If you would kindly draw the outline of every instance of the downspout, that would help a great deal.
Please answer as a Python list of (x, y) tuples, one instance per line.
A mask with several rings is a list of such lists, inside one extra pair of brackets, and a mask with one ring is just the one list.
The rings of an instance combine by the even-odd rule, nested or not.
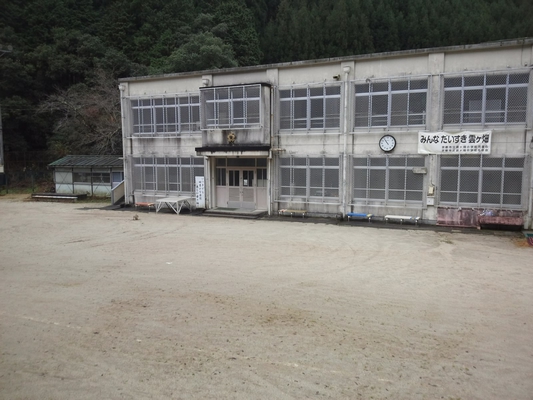
[(524, 227), (526, 229), (532, 229), (533, 227), (533, 170), (533, 161), (531, 155), (531, 151), (533, 148), (533, 136), (529, 145), (529, 183), (529, 196), (527, 210), (527, 220)]
[(349, 87), (348, 83), (349, 75), (351, 68), (350, 66), (343, 66), (344, 78), (344, 107), (343, 114), (344, 112), (343, 121), (343, 162), (342, 183), (343, 187), (342, 194), (343, 194), (342, 201), (342, 218), (347, 214), (347, 166), (348, 162), (347, 158), (348, 134), (348, 97)]
[[(274, 147), (274, 134), (273, 136), (274, 128), (274, 108), (275, 104), (274, 93), (275, 92), (270, 85), (270, 95), (269, 124), (269, 136), (270, 148), (267, 163), (268, 168), (267, 173), (267, 184), (268, 190), (267, 195), (268, 199), (267, 206), (267, 214), (272, 216), (274, 198), (273, 197), (273, 177), (274, 167), (273, 169), (274, 156), (272, 150), (273, 145)], [(278, 147), (278, 144), (275, 146)]]
[(124, 193), (124, 204), (130, 204), (129, 191), (129, 180), (132, 179), (132, 174), (128, 174), (130, 178), (126, 180), (126, 175), (128, 171), (127, 166), (128, 160), (128, 156), (126, 152), (125, 120), (125, 116), (124, 111), (125, 110), (124, 103), (124, 93), (126, 89), (126, 85), (120, 83), (118, 86), (120, 98), (121, 114), (121, 132), (123, 148), (123, 169)]

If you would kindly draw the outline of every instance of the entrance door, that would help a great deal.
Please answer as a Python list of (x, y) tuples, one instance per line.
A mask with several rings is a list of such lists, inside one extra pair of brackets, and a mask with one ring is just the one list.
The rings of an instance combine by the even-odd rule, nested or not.
[(255, 192), (255, 185), (254, 181), (255, 171), (250, 169), (228, 169), (228, 186), (229, 192), (228, 207), (235, 208), (256, 209)]

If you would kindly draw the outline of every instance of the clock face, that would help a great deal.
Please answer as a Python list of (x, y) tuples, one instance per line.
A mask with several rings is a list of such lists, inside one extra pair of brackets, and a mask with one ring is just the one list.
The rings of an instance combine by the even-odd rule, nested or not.
[(396, 141), (394, 137), (390, 135), (385, 135), (380, 139), (379, 144), (380, 147), (383, 151), (388, 152), (392, 151), (395, 147), (396, 145)]

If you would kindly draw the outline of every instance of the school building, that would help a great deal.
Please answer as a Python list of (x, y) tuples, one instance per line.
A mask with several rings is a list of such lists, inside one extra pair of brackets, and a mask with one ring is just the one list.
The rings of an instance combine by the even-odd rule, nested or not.
[(371, 215), (375, 218), (397, 216), (417, 218), (424, 223), (461, 226), (476, 226), (494, 223), (532, 227), (533, 79), (533, 38), (479, 44), (405, 51), (275, 64), (121, 79), (119, 87), (122, 107), (126, 204), (155, 202), (159, 199), (182, 196), (193, 198), (197, 206), (208, 210), (225, 209), (262, 210), (270, 215), (282, 210), (299, 210), (318, 216)]

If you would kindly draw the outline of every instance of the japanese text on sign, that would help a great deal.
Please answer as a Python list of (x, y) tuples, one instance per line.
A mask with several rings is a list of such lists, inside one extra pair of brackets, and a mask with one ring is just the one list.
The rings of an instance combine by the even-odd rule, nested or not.
[(459, 133), (453, 134), (442, 132), (419, 132), (418, 139), (418, 154), (490, 154), (491, 148), (491, 131), (477, 132), (464, 131)]

